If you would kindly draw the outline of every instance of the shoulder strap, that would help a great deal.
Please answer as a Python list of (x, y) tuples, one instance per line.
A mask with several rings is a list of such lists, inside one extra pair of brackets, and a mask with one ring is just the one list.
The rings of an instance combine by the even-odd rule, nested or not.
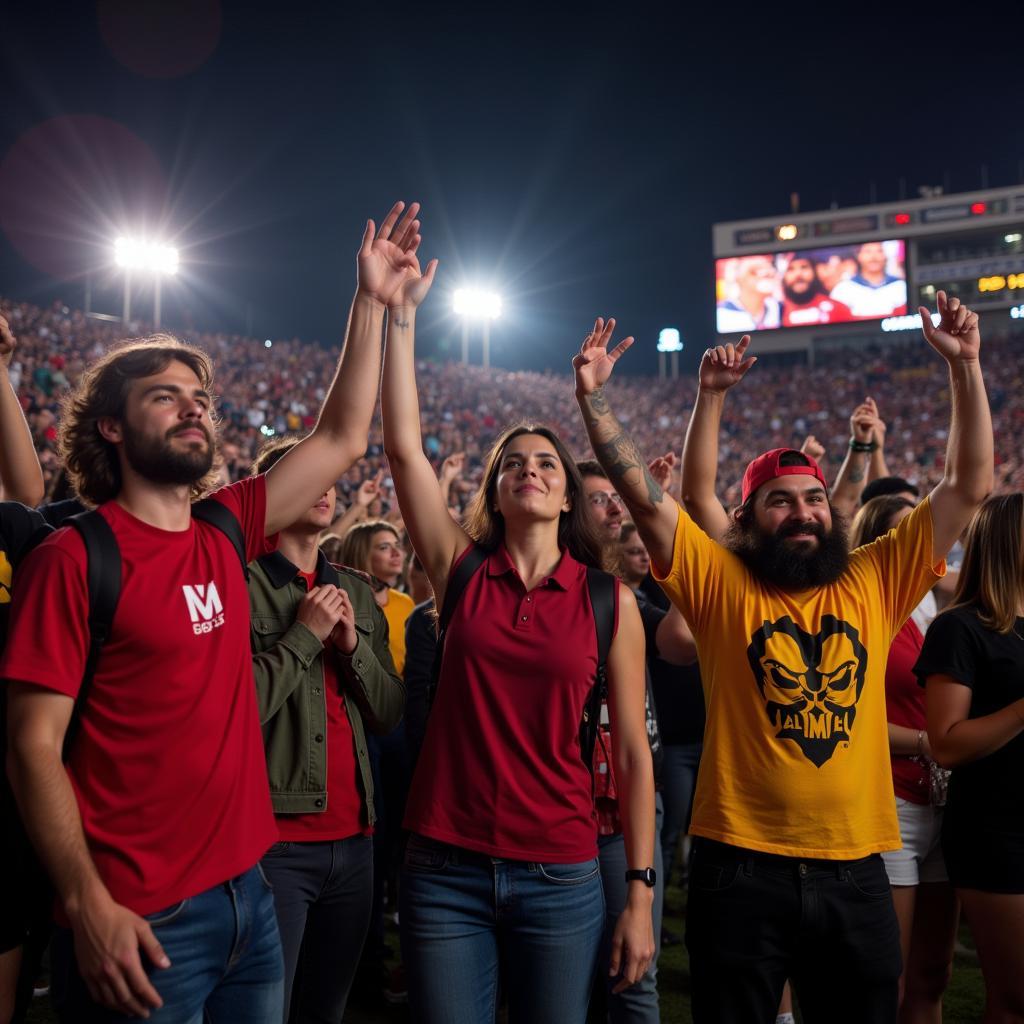
[(69, 517), (65, 523), (78, 531), (84, 543), (87, 559), (87, 574), (89, 649), (74, 712), (65, 735), (64, 756), (65, 761), (80, 727), (81, 710), (87, 700), (101, 649), (109, 636), (121, 589), (121, 553), (115, 534), (105, 519), (98, 511), (92, 510)]
[(220, 530), (229, 540), (237, 553), (246, 581), (250, 578), (247, 564), (245, 539), (239, 519), (222, 503), (212, 498), (205, 498), (191, 505), (192, 516)]
[(594, 682), (585, 705), (579, 735), (581, 756), (589, 770), (593, 771), (593, 755), (599, 723), (602, 702), (607, 699), (607, 660), (613, 636), (615, 617), (615, 590), (618, 581), (613, 575), (588, 565), (587, 572), (587, 583), (595, 624), (597, 643), (597, 667)]
[(487, 553), (478, 544), (473, 544), (464, 555), (448, 578), (443, 606), (438, 617), (438, 633), (427, 696), (428, 710), (432, 704), (439, 680), (446, 633), (459, 600), (469, 581), (487, 558)]

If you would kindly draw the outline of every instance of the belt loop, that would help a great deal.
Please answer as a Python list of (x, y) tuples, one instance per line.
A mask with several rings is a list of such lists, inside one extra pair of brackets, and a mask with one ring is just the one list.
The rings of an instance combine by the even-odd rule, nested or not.
[(837, 863), (836, 872), (837, 879), (840, 881), (844, 881), (848, 880), (850, 874), (848, 866), (848, 862), (842, 861)]
[(755, 858), (751, 855), (748, 855), (745, 859), (743, 865), (743, 869), (745, 876), (749, 878), (753, 876), (754, 862)]

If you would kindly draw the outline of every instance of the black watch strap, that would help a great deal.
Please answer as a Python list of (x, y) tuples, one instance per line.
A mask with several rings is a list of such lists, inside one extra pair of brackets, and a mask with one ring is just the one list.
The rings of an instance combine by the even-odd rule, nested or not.
[(652, 888), (656, 885), (656, 871), (651, 867), (642, 869), (630, 870), (625, 871), (625, 878), (627, 883), (631, 881), (642, 881), (647, 887)]

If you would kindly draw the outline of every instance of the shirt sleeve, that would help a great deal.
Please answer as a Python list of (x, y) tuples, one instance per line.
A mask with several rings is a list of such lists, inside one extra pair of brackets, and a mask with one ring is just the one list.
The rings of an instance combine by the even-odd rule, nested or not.
[(652, 573), (670, 599), (680, 610), (696, 632), (702, 633), (721, 593), (724, 561), (731, 556), (722, 546), (710, 539), (680, 506), (678, 513), (671, 568), (664, 578), (660, 577), (652, 563)]
[(933, 563), (933, 532), (930, 499), (925, 498), (896, 528), (870, 544), (855, 550), (851, 557), (852, 564), (864, 560), (873, 564), (878, 580), (878, 591), (881, 596), (892, 637), (896, 634), (927, 593), (945, 574), (945, 560)]
[(13, 594), (8, 642), (0, 659), (0, 679), (31, 683), (75, 698), (80, 687), (89, 648), (88, 609), (84, 545), (75, 531), (66, 528), (28, 554), (18, 571)]
[(246, 562), (251, 561), (277, 549), (277, 535), (265, 537), (266, 495), (266, 478), (262, 475), (243, 479), (212, 492), (209, 497), (225, 506), (235, 515), (241, 525), (246, 546)]
[(656, 640), (658, 627), (668, 612), (657, 607), (641, 591), (637, 591), (636, 596), (637, 602), (640, 613), (645, 635), (645, 647), (648, 658), (655, 657), (660, 657)]
[(974, 688), (982, 653), (978, 629), (973, 627), (963, 610), (957, 610), (939, 615), (929, 628), (913, 670), (922, 686), (931, 675), (945, 675), (970, 688)]

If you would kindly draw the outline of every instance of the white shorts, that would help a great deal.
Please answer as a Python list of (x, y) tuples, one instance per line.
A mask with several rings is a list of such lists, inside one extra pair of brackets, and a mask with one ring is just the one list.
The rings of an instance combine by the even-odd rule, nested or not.
[(929, 804), (923, 806), (896, 796), (897, 813), (903, 849), (881, 853), (891, 886), (915, 886), (920, 884), (941, 883), (948, 880), (940, 843), (943, 809)]

